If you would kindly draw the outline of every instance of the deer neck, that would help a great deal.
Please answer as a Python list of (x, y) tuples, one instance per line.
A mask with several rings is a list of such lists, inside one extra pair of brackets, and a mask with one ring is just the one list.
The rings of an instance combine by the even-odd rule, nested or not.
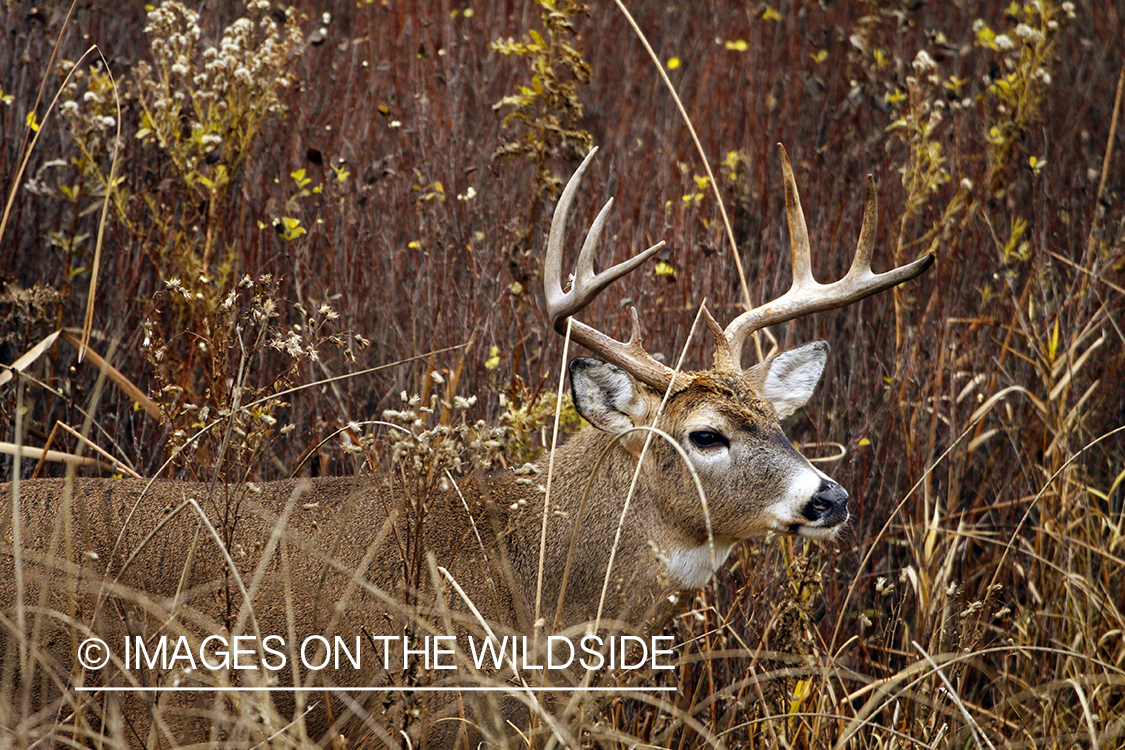
[[(659, 509), (666, 504), (660, 495), (680, 481), (663, 475), (649, 456), (633, 487), (637, 459), (599, 430), (585, 429), (556, 450), (549, 501), (546, 552), (543, 567), (543, 614), (551, 621), (566, 577), (560, 627), (595, 619), (601, 600), (601, 620), (619, 619), (643, 629), (659, 628), (670, 615), (668, 603), (678, 590), (702, 586), (713, 571), (709, 549), (705, 555), (697, 550), (705, 540), (691, 539), (664, 518)], [(526, 559), (538, 561), (542, 517), (538, 514), (534, 522), (522, 524), (519, 544)], [(715, 559), (721, 564), (731, 545), (716, 544)], [(546, 485), (548, 459), (541, 461), (540, 483)], [(529, 601), (534, 601), (537, 573), (530, 577)]]

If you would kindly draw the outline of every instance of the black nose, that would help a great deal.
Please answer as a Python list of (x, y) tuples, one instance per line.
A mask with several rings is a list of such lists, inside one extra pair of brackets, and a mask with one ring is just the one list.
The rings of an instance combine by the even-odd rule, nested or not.
[(848, 494), (842, 487), (834, 482), (825, 480), (809, 502), (803, 510), (803, 515), (811, 522), (823, 521), (825, 526), (835, 526), (847, 520), (848, 516), (847, 506)]

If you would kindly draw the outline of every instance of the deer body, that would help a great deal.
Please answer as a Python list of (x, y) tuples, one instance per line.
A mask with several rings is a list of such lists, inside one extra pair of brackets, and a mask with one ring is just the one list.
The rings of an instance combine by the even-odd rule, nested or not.
[[(1, 488), (0, 666), (19, 675), (34, 663), (35, 680), (15, 680), (16, 694), (0, 697), (0, 722), (34, 738), (47, 731), (52, 713), (66, 714), (91, 698), (68, 690), (78, 675), (84, 685), (168, 684), (208, 678), (196, 672), (121, 670), (117, 663), (85, 674), (73, 662), (78, 643), (93, 634), (112, 644), (128, 636), (278, 635), (290, 647), (313, 634), (373, 646), (382, 638), (445, 632), (538, 635), (569, 632), (594, 620), (641, 633), (658, 632), (689, 598), (675, 594), (704, 586), (738, 540), (777, 533), (829, 539), (847, 519), (847, 493), (795, 451), (778, 424), (809, 399), (826, 363), (827, 346), (819, 341), (777, 354), (746, 370), (738, 366), (741, 346), (750, 331), (825, 306), (810, 298), (824, 291), (837, 307), (922, 273), (928, 260), (877, 277), (870, 272), (872, 189), (855, 267), (841, 283), (817, 286), (798, 252), (804, 222), (786, 159), (787, 193), (794, 246), (794, 291), (738, 318), (724, 331), (707, 315), (718, 346), (714, 370), (674, 373), (641, 350), (638, 326), (625, 344), (574, 321), (573, 337), (607, 361), (577, 358), (569, 366), (576, 409), (592, 424), (555, 450), (547, 511), (543, 511), (549, 460), (541, 460), (531, 483), (512, 473), (467, 477), (450, 491), (413, 499), (387, 477), (297, 480), (234, 487), (175, 482), (78, 480), (72, 488), (60, 479), (21, 482), (15, 514), (11, 486)], [(428, 722), (429, 713), (462, 714), (502, 734), (515, 702), (475, 715), (465, 696), (427, 703), (419, 720), (386, 693), (273, 694), (283, 720), (305, 721), (311, 737), (367, 733), (385, 744), (399, 744), (398, 728), (436, 747), (450, 747), (463, 722)], [(597, 275), (590, 255), (606, 212), (599, 216), (581, 252), (574, 289), (564, 294), (557, 280), (567, 211), (589, 156), (560, 198), (547, 251), (547, 301), (556, 330), (606, 285), (650, 256), (656, 248)], [(146, 724), (154, 696), (125, 693), (128, 736), (136, 745), (234, 735), (215, 723), (213, 696), (183, 701), (186, 713), (167, 710)], [(302, 669), (292, 649), (287, 667), (268, 675), (264, 669), (228, 673), (234, 684), (341, 687), (419, 684), (416, 679), (369, 659), (362, 668), (320, 672)], [(467, 671), (434, 672), (435, 685), (465, 683)]]
[[(373, 477), (292, 480), (239, 487), (168, 481), (79, 479), (70, 497), (64, 480), (23, 481), (20, 488), (24, 605), (34, 611), (27, 627), (69, 676), (73, 651), (86, 635), (49, 612), (70, 613), (119, 651), (125, 637), (141, 635), (150, 643), (159, 635), (278, 634), (291, 644), (313, 634), (353, 642), (358, 635), (399, 636), (419, 618), (436, 620), (431, 572), (419, 569), (409, 547), (409, 501)], [(677, 609), (675, 592), (703, 586), (736, 540), (805, 522), (798, 496), (807, 482), (832, 486), (788, 444), (768, 403), (731, 400), (726, 414), (716, 407), (711, 379), (705, 374), (669, 406), (660, 427), (684, 435), (683, 448), (700, 454), (696, 468), (709, 503), (714, 558), (696, 487), (675, 449), (656, 440), (649, 448), (625, 517), (601, 620), (634, 623), (637, 633), (659, 630)], [(532, 633), (544, 495), (536, 485), (548, 472), (543, 460), (535, 484), (520, 484), (513, 473), (473, 478), (427, 502), (422, 545), (471, 597), (475, 606), (497, 633)], [(597, 617), (611, 549), (643, 440), (629, 437), (616, 446), (611, 432), (587, 428), (556, 451), (543, 583), (543, 613), (555, 633)], [(758, 451), (763, 462), (748, 466), (746, 479), (708, 470), (716, 448), (695, 448), (689, 434), (698, 426), (731, 433), (736, 451), (743, 431), (746, 451)], [(368, 669), (332, 671), (330, 684), (355, 687), (389, 684), (377, 660), (367, 660)], [(0, 599), (9, 618), (16, 595), (10, 557), (0, 558)], [(56, 547), (54, 561), (45, 569), (42, 563), (65, 516), (72, 535), (71, 555)], [(631, 407), (641, 420), (660, 402), (658, 393), (638, 386)], [(222, 550), (190, 506), (168, 513), (191, 497), (223, 537)], [(167, 685), (189, 676), (174, 669), (140, 678), (145, 685)], [(305, 718), (313, 738), (328, 730), (328, 715), (316, 711)], [(178, 740), (197, 738), (202, 729), (189, 721), (167, 729)], [(279, 672), (280, 684), (315, 684), (316, 675)], [(228, 552), (250, 597), (248, 607), (222, 552)], [(445, 586), (449, 609), (468, 620), (465, 605)], [(558, 607), (570, 549), (578, 550)], [(103, 676), (86, 676), (85, 685), (102, 684)], [(14, 543), (10, 526), (4, 540), (6, 550)], [(42, 611), (36, 597), (50, 592)], [(40, 695), (40, 704), (58, 695)]]

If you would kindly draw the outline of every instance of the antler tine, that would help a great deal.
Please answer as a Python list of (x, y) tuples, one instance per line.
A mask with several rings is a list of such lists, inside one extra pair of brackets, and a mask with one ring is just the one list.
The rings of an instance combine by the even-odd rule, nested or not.
[(877, 202), (873, 177), (868, 176), (864, 216), (856, 252), (848, 273), (839, 281), (826, 284), (817, 283), (811, 273), (811, 253), (807, 230), (792, 169), (784, 148), (779, 145), (782, 158), (788, 219), (793, 260), (793, 284), (783, 296), (743, 313), (734, 319), (717, 339), (715, 365), (717, 369), (740, 370), (741, 351), (746, 338), (754, 331), (812, 313), (843, 307), (916, 277), (925, 271), (936, 260), (931, 252), (912, 262), (881, 274), (872, 273), (870, 266), (874, 245), (877, 220)]
[(782, 159), (787, 217), (787, 222), (791, 239), (792, 273), (793, 277), (792, 288), (797, 289), (815, 285), (811, 270), (811, 250), (807, 227), (789, 157), (783, 145), (778, 144)]
[(863, 218), (855, 256), (848, 272), (847, 278), (859, 273), (864, 269), (869, 273), (875, 242), (876, 227), (878, 219), (878, 202), (875, 181), (873, 175), (868, 174), (866, 178), (866, 194)]
[[(608, 201), (595, 219), (580, 250), (574, 281), (570, 292), (563, 292), (561, 283), (562, 267), (562, 250), (568, 213), (582, 176), (597, 150), (593, 148), (567, 183), (556, 207), (548, 238), (544, 274), (544, 284), (548, 313), (553, 327), (561, 334), (566, 334), (566, 320), (586, 307), (606, 286), (635, 269), (665, 245), (662, 241), (633, 257), (597, 274), (593, 270), (593, 254), (613, 201)], [(645, 352), (641, 344), (639, 321), (636, 310), (631, 309), (631, 335), (628, 342), (621, 342), (576, 320), (571, 321), (571, 338), (605, 360), (620, 367), (642, 382), (661, 390), (666, 389), (678, 376), (674, 371)]]

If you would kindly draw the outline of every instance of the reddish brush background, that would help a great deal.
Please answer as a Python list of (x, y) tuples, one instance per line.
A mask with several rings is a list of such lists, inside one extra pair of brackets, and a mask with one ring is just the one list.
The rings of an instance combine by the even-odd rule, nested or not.
[[(1125, 13), (1117, 2), (1080, 4), (1077, 17), (1062, 23), (1042, 106), (1015, 141), (1003, 182), (989, 185), (986, 106), (976, 99), (1004, 71), (993, 51), (973, 44), (977, 18), (1000, 31), (1018, 22), (997, 3), (795, 2), (768, 4), (632, 2), (632, 12), (677, 86), (722, 189), (754, 301), (781, 295), (789, 285), (788, 241), (777, 142), (793, 157), (820, 281), (842, 277), (851, 260), (862, 215), (864, 176), (876, 176), (880, 205), (875, 271), (888, 269), (900, 229), (908, 242), (939, 222), (936, 267), (903, 288), (903, 341), (897, 345), (891, 294), (775, 328), (781, 346), (824, 337), (834, 350), (819, 393), (788, 431), (796, 442), (839, 442), (847, 456), (820, 466), (851, 493), (854, 520), (838, 542), (808, 548), (791, 541), (749, 545), (698, 601), (703, 613), (676, 626), (700, 637), (699, 651), (744, 645), (837, 663), (813, 675), (780, 670), (772, 680), (705, 705), (705, 697), (763, 667), (759, 658), (714, 659), (680, 672), (681, 687), (702, 722), (735, 740), (826, 746), (871, 695), (848, 693), (902, 671), (928, 653), (974, 650), (974, 657), (949, 668), (950, 687), (932, 675), (877, 709), (863, 746), (887, 746), (889, 729), (962, 747), (977, 736), (945, 690), (957, 694), (992, 741), (1070, 747), (1116, 744), (1125, 732), (1125, 557), (1121, 435), (1090, 444), (1125, 423), (1125, 240), (1123, 130), (1110, 139)], [(347, 472), (352, 464), (319, 444), (339, 426), (398, 405), (400, 391), (418, 392), (429, 369), (460, 373), (457, 393), (479, 395), (471, 416), (496, 422), (506, 400), (523, 404), (557, 383), (563, 341), (543, 321), (541, 252), (553, 201), (536, 199), (535, 165), (525, 158), (493, 159), (495, 149), (523, 132), (492, 105), (530, 80), (525, 59), (491, 52), (487, 43), (544, 28), (536, 2), (297, 4), (313, 34), (296, 67), (300, 85), (286, 94), (287, 116), (268, 122), (234, 179), (220, 222), (219, 246), (233, 251), (233, 276), (274, 274), (277, 298), (313, 309), (327, 301), (341, 316), (327, 329), (370, 339), (352, 364), (336, 349), (287, 378), (301, 384), (473, 342), (466, 354), (459, 349), (296, 393), (278, 416), (297, 428), (258, 453), (248, 478)], [(616, 199), (598, 260), (604, 267), (663, 239), (669, 274), (645, 268), (613, 286), (581, 318), (615, 336), (627, 333), (627, 299), (638, 306), (648, 349), (676, 358), (701, 301), (723, 322), (743, 308), (736, 270), (713, 197), (694, 180), (705, 173), (682, 120), (646, 53), (615, 5), (595, 2), (575, 27), (592, 79), (576, 89), (586, 112), (577, 123), (599, 148), (571, 221), (574, 243), (607, 197)], [(0, 193), (15, 196), (0, 248), (0, 361), (12, 362), (58, 326), (81, 326), (90, 272), (66, 273), (66, 255), (47, 241), (52, 232), (87, 232), (73, 267), (90, 267), (100, 211), (80, 216), (14, 185), (28, 117), (44, 78), (48, 102), (59, 82), (48, 61), (68, 8), (62, 3), (2, 5), (0, 88), (13, 100), (1, 106)], [(109, 220), (93, 318), (94, 347), (144, 391), (157, 387), (143, 352), (143, 320), (160, 306), (166, 278), (140, 236)], [(973, 100), (937, 131), (950, 177), (903, 226), (905, 145), (893, 132), (889, 93), (904, 87), (919, 49), (935, 58), (940, 76), (965, 79), (957, 98)], [(41, 446), (55, 421), (81, 426), (98, 374), (62, 346), (27, 371), (57, 391), (25, 383), (22, 442)], [(59, 57), (74, 60), (95, 43), (121, 82), (148, 53), (143, 8), (96, 1), (79, 6), (62, 34)], [(106, 388), (94, 406), (96, 421), (142, 475), (160, 470), (172, 426), (152, 419), (116, 388)], [(120, 173), (134, 196), (169, 190), (168, 164), (133, 138), (138, 120), (125, 109)], [(69, 136), (56, 115), (47, 120), (26, 174), (71, 153)], [(304, 169), (314, 185), (329, 185), (341, 159), (351, 178), (286, 210), (295, 170)], [(251, 362), (258, 383), (267, 384), (290, 365), (282, 353), (266, 348)], [(219, 2), (202, 11), (204, 38), (213, 38), (243, 10)], [(615, 704), (605, 715), (643, 738), (652, 736), (636, 706)], [(0, 391), (0, 439), (15, 442), (16, 388)], [(193, 340), (180, 319), (155, 317), (175, 356)], [(288, 242), (271, 225), (281, 215), (297, 217), (308, 234)], [(60, 300), (33, 304), (15, 292), (39, 284), (64, 292)], [(940, 221), (965, 179), (971, 183), (971, 208)], [(199, 395), (216, 384), (201, 363), (181, 385)], [(710, 345), (699, 335), (689, 348), (688, 367), (707, 367)], [(1011, 390), (964, 436), (975, 410), (1009, 386)], [(1005, 250), (1015, 218), (1027, 223), (1022, 248)], [(564, 181), (578, 163), (561, 155), (547, 164)], [(733, 181), (721, 163), (731, 151), (743, 155)], [(51, 447), (72, 451), (76, 441), (60, 434)], [(145, 222), (143, 200), (133, 198), (134, 221)], [(207, 467), (185, 465), (180, 475), (207, 475)], [(290, 304), (281, 324), (301, 323)], [(762, 716), (790, 719), (742, 726)]]

